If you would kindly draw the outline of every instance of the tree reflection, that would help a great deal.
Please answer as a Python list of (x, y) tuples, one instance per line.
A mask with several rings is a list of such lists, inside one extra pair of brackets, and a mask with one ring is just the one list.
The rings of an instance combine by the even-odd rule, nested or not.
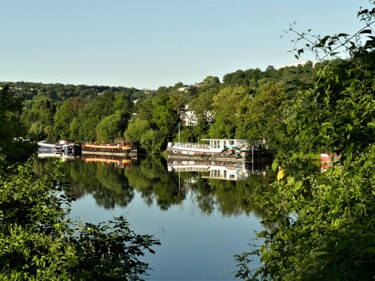
[(189, 175), (191, 182), (190, 187), (193, 193), (198, 206), (203, 213), (211, 214), (216, 208), (224, 215), (229, 216), (238, 215), (244, 213), (249, 214), (253, 212), (258, 216), (262, 217), (266, 211), (261, 208), (261, 197), (265, 189), (268, 189), (269, 184), (274, 178), (274, 173), (271, 171), (263, 175), (251, 175), (244, 181), (229, 181), (213, 179), (202, 178), (202, 174), (194, 173), (197, 175)]
[(201, 177), (201, 174), (194, 176), (194, 173), (189, 173), (190, 179), (190, 187), (195, 195), (195, 199), (197, 203), (198, 206), (203, 213), (210, 214), (214, 211), (216, 203), (216, 201), (208, 180)]
[[(130, 203), (134, 196), (134, 192), (133, 188), (129, 186), (127, 179), (123, 174), (121, 169), (112, 165), (107, 165), (103, 163), (86, 163), (79, 160), (69, 162), (64, 165), (64, 172), (69, 188), (65, 192), (75, 198), (79, 198), (87, 194), (92, 195), (98, 205), (108, 209), (114, 208), (116, 206), (126, 207)], [(49, 168), (48, 163), (51, 163), (52, 159), (44, 159), (38, 161), (36, 169), (41, 173), (47, 173)]]
[[(261, 218), (267, 211), (262, 208), (262, 196), (269, 187), (269, 183), (275, 179), (275, 175), (271, 170), (260, 173), (251, 173), (246, 180), (239, 181), (212, 179), (207, 177), (207, 172), (184, 172), (180, 171), (168, 172), (165, 160), (161, 158), (147, 157), (144, 159), (135, 161), (124, 169), (118, 166), (103, 163), (89, 162), (84, 162), (78, 159), (67, 163), (63, 166), (70, 189), (65, 192), (75, 198), (79, 198), (87, 194), (91, 195), (99, 206), (108, 209), (118, 206), (123, 207), (128, 206), (137, 191), (147, 206), (155, 204), (162, 210), (168, 210), (171, 206), (182, 204), (189, 193), (202, 213), (211, 214), (216, 210), (227, 216), (254, 213)], [(34, 167), (35, 173), (42, 174), (48, 172), (48, 165), (53, 160), (40, 159)]]
[(150, 206), (156, 199), (156, 204), (163, 210), (167, 210), (170, 206), (181, 203), (186, 197), (186, 189), (180, 187), (178, 177), (174, 174), (167, 171), (165, 162), (162, 158), (148, 157), (140, 161), (137, 165), (133, 165), (128, 169), (126, 169), (124, 173), (128, 180), (130, 185), (140, 193), (146, 204)]

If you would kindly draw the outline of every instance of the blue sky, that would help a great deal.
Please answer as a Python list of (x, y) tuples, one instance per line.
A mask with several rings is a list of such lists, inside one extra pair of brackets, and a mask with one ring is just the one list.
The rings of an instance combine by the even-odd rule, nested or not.
[[(325, 35), (343, 32), (350, 33), (356, 31), (360, 25), (355, 15), (360, 7), (370, 5), (364, 0), (184, 0), (82, 0), (78, 1), (68, 0), (23, 0), (0, 0), (0, 81), (23, 81), (53, 83), (120, 86), (155, 89), (161, 86), (172, 86), (179, 82), (190, 84), (200, 82), (209, 75), (218, 77), (222, 80), (223, 75), (240, 69), (259, 68), (263, 70), (269, 65), (277, 67), (298, 62), (288, 50), (293, 49), (292, 36), (280, 37), (293, 21), (297, 22), (296, 29), (302, 31), (311, 28), (313, 33)], [(301, 61), (313, 58), (306, 56)]]

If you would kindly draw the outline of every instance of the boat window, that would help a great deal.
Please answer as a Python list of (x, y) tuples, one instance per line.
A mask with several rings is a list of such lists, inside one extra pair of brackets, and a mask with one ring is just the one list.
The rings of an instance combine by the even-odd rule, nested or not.
[(174, 152), (176, 155), (177, 151), (178, 150), (173, 150), (173, 154)]

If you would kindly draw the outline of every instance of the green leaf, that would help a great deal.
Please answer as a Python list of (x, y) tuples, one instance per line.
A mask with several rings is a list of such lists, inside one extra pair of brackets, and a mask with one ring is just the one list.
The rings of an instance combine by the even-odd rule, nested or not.
[(279, 163), (277, 159), (275, 159), (272, 164), (272, 170), (275, 171), (278, 169), (279, 165)]

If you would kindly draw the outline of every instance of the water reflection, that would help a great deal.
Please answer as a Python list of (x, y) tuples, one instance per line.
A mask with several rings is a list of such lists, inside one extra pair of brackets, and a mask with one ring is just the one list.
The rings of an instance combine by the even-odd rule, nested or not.
[(220, 161), (198, 160), (174, 159), (170, 159), (168, 162), (168, 171), (187, 172), (194, 172), (207, 173), (202, 177), (210, 179), (230, 180), (235, 181), (244, 180), (248, 178), (251, 174), (256, 175), (265, 175), (268, 169), (268, 165), (261, 166), (260, 164), (256, 165), (253, 163), (246, 161), (242, 161), (238, 162), (234, 161)]
[(129, 166), (132, 164), (132, 160), (129, 156), (129, 158), (125, 158), (117, 156), (104, 155), (94, 154), (83, 154), (80, 159), (85, 162), (94, 162), (99, 163), (110, 164), (115, 166), (119, 168), (124, 168), (125, 166)]
[[(114, 216), (125, 215), (135, 232), (152, 234), (163, 243), (155, 255), (148, 255), (143, 258), (156, 270), (151, 272), (150, 280), (234, 280), (235, 262), (234, 255), (243, 252), (253, 240), (255, 231), (261, 231), (265, 228), (259, 222), (264, 211), (259, 199), (270, 182), (275, 176), (266, 168), (257, 171), (247, 170), (248, 177), (241, 180), (225, 180), (208, 177), (209, 171), (188, 171), (176, 170), (168, 171), (168, 162), (164, 159), (148, 157), (144, 159), (127, 162), (114, 159), (74, 159), (63, 164), (62, 169), (71, 185), (69, 193), (81, 199), (73, 202), (71, 216), (75, 218), (82, 218), (86, 221), (95, 223), (110, 219)], [(57, 159), (38, 159), (34, 168), (35, 172), (41, 175), (48, 172), (50, 164)], [(259, 261), (255, 260), (253, 267), (258, 267)]]
[[(86, 155), (77, 159), (70, 159), (64, 167), (64, 172), (70, 185), (69, 194), (76, 198), (91, 194), (95, 200), (97, 205), (107, 209), (117, 207), (125, 207), (134, 199), (135, 192), (139, 193), (146, 205), (156, 204), (161, 210), (166, 210), (175, 205), (181, 205), (188, 195), (194, 200), (202, 213), (209, 214), (217, 210), (226, 216), (230, 216), (253, 212), (261, 217), (264, 211), (260, 207), (258, 198), (275, 177), (272, 171), (265, 165), (256, 169), (252, 166), (244, 163), (233, 163), (178, 161), (167, 162), (162, 158), (147, 157), (141, 160), (136, 160), (102, 157)], [(37, 163), (39, 173), (47, 173), (49, 164), (54, 159), (40, 159)]]

